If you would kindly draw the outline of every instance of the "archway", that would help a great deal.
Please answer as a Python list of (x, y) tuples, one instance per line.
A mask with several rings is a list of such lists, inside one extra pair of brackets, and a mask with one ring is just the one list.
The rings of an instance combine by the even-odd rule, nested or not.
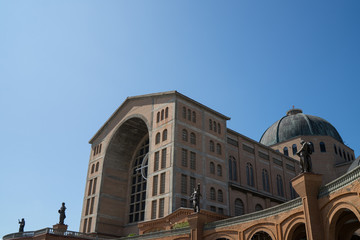
[(306, 240), (306, 231), (305, 224), (303, 223), (297, 223), (290, 232), (289, 237), (287, 240)]
[(334, 234), (335, 240), (360, 240), (360, 223), (357, 217), (351, 210), (347, 209), (341, 209), (334, 215), (332, 226), (334, 226), (333, 230), (335, 231)]
[(143, 161), (149, 150), (149, 133), (147, 125), (145, 121), (139, 117), (133, 117), (123, 122), (113, 135), (106, 150), (103, 169), (102, 198), (99, 202), (99, 213), (110, 217), (112, 222), (114, 218), (120, 226), (130, 222), (136, 222), (144, 220), (145, 203), (146, 193), (146, 181), (142, 175), (147, 174), (146, 168), (142, 173), (139, 169), (144, 166)]
[(267, 233), (263, 231), (260, 231), (256, 233), (252, 236), (251, 240), (272, 240), (271, 236)]

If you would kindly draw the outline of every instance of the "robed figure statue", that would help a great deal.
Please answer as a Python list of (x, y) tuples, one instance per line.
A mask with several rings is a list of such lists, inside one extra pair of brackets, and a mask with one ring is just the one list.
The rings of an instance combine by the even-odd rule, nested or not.
[(60, 213), (59, 220), (59, 224), (64, 224), (64, 219), (66, 218), (65, 211), (66, 210), (65, 203), (63, 202), (61, 207), (58, 211), (59, 215)]
[(19, 227), (19, 232), (24, 232), (25, 221), (23, 217), (21, 221), (19, 220), (18, 219)]
[(312, 144), (303, 140), (301, 140), (300, 144), (302, 145), (300, 150), (296, 153), (300, 158), (300, 163), (301, 173), (308, 172), (312, 172), (312, 167), (311, 156), (310, 156), (312, 153)]
[(191, 195), (190, 199), (192, 202), (193, 208), (195, 213), (196, 212), (200, 212), (200, 197), (202, 196), (200, 192), (200, 184), (198, 184), (197, 187), (197, 189), (194, 188), (194, 190), (192, 194)]

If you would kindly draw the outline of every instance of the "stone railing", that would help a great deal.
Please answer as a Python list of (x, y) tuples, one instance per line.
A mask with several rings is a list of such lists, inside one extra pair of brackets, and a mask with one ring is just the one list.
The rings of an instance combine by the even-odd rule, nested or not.
[(125, 240), (129, 239), (130, 240), (139, 239), (143, 240), (144, 239), (159, 239), (171, 236), (177, 236), (186, 234), (190, 234), (190, 228), (188, 227), (183, 227), (185, 228), (181, 228), (175, 229), (162, 231), (149, 233), (144, 234), (135, 236), (118, 238), (118, 240)]
[(237, 224), (263, 218), (274, 215), (302, 206), (302, 202), (300, 197), (295, 199), (287, 202), (276, 206), (259, 211), (231, 218), (209, 223), (204, 226), (205, 231), (206, 230), (227, 226), (237, 225)]
[(101, 239), (96, 236), (92, 235), (85, 234), (85, 233), (70, 231), (60, 232), (62, 231), (55, 230), (51, 228), (46, 228), (39, 230), (35, 231), (21, 232), (9, 234), (4, 236), (3, 239), (3, 240), (7, 240), (21, 238), (28, 238), (37, 236), (45, 234), (52, 234), (56, 235), (69, 236), (82, 238), (91, 239)]
[(321, 198), (330, 194), (340, 189), (356, 180), (360, 178), (360, 166), (345, 174), (331, 182), (321, 187), (318, 194), (318, 198)]

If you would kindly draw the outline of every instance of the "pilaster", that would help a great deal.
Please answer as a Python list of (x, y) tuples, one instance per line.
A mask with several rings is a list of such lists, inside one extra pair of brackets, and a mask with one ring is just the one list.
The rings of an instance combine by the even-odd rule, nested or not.
[(318, 192), (322, 182), (322, 175), (318, 174), (310, 173), (303, 173), (293, 179), (292, 180), (292, 185), (296, 192), (298, 193), (302, 200), (304, 213), (305, 217), (306, 235), (308, 240), (315, 240), (324, 239), (323, 224), (321, 220), (320, 213), (317, 196), (318, 196)]

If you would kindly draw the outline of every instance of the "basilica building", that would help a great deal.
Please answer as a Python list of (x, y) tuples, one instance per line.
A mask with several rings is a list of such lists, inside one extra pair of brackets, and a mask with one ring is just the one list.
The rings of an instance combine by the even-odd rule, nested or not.
[(91, 151), (80, 228), (81, 232), (117, 237), (139, 232), (138, 227), (139, 222), (161, 219), (181, 208), (190, 208), (189, 196), (198, 183), (201, 187), (201, 208), (222, 216), (238, 216), (275, 206), (298, 197), (291, 183), (292, 179), (300, 173), (297, 153), (301, 140), (312, 142), (314, 172), (324, 175), (322, 180), (324, 184), (345, 173), (354, 158), (354, 151), (343, 144), (343, 140), (335, 128), (325, 120), (318, 117), (303, 114), (300, 109), (290, 109), (285, 116), (268, 128), (258, 142), (228, 128), (226, 123), (230, 118), (176, 91), (171, 91), (127, 98), (99, 130), (90, 141)]

